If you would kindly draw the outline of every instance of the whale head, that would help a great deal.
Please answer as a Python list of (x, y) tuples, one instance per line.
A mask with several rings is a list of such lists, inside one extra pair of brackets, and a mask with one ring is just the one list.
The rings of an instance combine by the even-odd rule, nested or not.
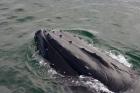
[(40, 30), (36, 32), (34, 38), (37, 50), (39, 51), (39, 55), (40, 55), (49, 62), (51, 67), (53, 68), (59, 73), (64, 75), (73, 76), (83, 75), (92, 77), (97, 79), (107, 86), (110, 89), (117, 92), (119, 91), (123, 91), (129, 88), (133, 82), (134, 78), (133, 76), (133, 72), (131, 69), (108, 56), (103, 53), (99, 50), (93, 47), (94, 46), (89, 46), (88, 43), (83, 40), (82, 40), (79, 38), (74, 36), (74, 34), (68, 32), (58, 31), (52, 31)]

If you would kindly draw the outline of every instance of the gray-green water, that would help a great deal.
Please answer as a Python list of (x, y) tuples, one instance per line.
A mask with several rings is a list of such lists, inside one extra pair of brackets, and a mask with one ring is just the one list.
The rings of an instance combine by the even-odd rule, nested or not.
[[(71, 88), (68, 88), (62, 84), (56, 82), (52, 79), (45, 77), (45, 78), (40, 74), (34, 74), (37, 73), (46, 73), (45, 68), (41, 68), (32, 58), (33, 48), (32, 46), (34, 33), (37, 30), (41, 28), (56, 29), (60, 29), (73, 32), (73, 33), (78, 34), (80, 33), (81, 36), (88, 37), (94, 43), (96, 47), (109, 51), (112, 50), (116, 54), (120, 53), (124, 55), (133, 66), (133, 68), (139, 70), (140, 66), (140, 6), (140, 0), (0, 0), (0, 93), (72, 93), (71, 89), (76, 90), (75, 87)], [(29, 65), (34, 67), (34, 69), (30, 69)]]

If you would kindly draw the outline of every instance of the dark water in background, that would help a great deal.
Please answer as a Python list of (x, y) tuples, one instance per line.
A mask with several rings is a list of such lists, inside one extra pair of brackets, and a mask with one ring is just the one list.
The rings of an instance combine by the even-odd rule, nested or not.
[(128, 60), (128, 62), (132, 63), (135, 69), (139, 70), (140, 66), (140, 22), (140, 0), (0, 0), (0, 89), (1, 93), (64, 93), (72, 93), (71, 89), (75, 90), (75, 86), (69, 89), (61, 84), (54, 82), (52, 79), (46, 78), (51, 76), (46, 73), (46, 68), (43, 68), (31, 58), (34, 49), (32, 45), (33, 41), (34, 32), (41, 28), (56, 29), (60, 29), (70, 31), (90, 39), (90, 43), (95, 43), (95, 46), (108, 51), (112, 50), (116, 55), (119, 53), (123, 54)]

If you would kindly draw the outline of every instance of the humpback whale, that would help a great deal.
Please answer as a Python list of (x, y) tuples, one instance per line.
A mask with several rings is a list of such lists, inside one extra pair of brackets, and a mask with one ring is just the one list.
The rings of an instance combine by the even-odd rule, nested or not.
[(65, 76), (77, 76), (82, 75), (92, 77), (99, 80), (101, 82), (105, 85), (111, 90), (118, 93), (122, 92), (129, 93), (138, 93), (139, 88), (140, 82), (138, 84), (139, 79), (137, 73), (137, 72), (121, 63), (107, 55), (98, 49), (94, 48), (93, 46), (89, 46), (87, 42), (79, 38), (74, 36), (73, 34), (69, 32), (59, 31), (52, 31), (40, 30), (36, 32), (34, 38), (36, 46), (37, 51), (39, 51), (39, 55), (41, 55), (48, 63), (49, 61), (50, 66), (54, 69), (59, 73)]

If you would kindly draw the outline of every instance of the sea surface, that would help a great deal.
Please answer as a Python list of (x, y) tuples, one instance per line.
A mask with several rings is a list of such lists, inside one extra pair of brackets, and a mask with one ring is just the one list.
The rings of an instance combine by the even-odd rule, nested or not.
[(109, 55), (125, 65), (130, 67), (136, 70), (140, 71), (140, 0), (0, 0), (0, 93), (92, 93), (96, 91), (98, 93), (113, 93), (97, 80), (82, 76), (75, 78), (71, 79), (71, 77), (66, 78), (60, 75), (46, 64), (37, 54), (34, 50), (35, 48), (33, 39), (35, 31), (43, 28), (50, 30), (62, 30), (71, 32), (84, 38), (88, 42), (95, 47), (101, 49), (105, 53)]

